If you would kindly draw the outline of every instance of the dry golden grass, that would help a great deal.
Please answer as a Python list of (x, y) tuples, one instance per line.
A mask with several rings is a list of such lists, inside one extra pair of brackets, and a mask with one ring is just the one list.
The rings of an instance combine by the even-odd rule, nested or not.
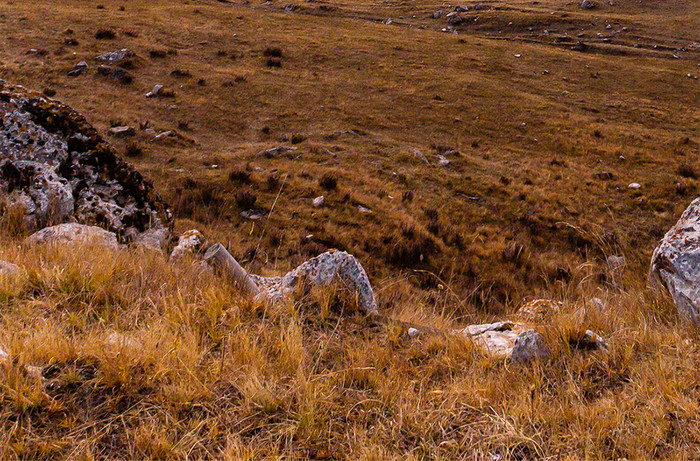
[[(699, 333), (681, 324), (670, 304), (657, 302), (643, 287), (642, 271), (625, 273), (626, 290), (601, 292), (587, 279), (591, 269), (581, 266), (576, 290), (562, 296), (565, 308), (541, 329), (552, 346), (552, 359), (522, 367), (486, 357), (467, 341), (456, 337), (409, 339), (401, 327), (372, 324), (327, 290), (290, 305), (264, 308), (242, 299), (226, 282), (203, 273), (186, 262), (171, 266), (160, 255), (136, 251), (108, 252), (99, 248), (31, 248), (5, 237), (1, 258), (21, 265), (25, 272), (19, 279), (1, 282), (0, 345), (12, 355), (12, 363), (2, 366), (0, 385), (0, 459), (489, 459), (498, 454), (504, 459), (696, 459), (700, 452)], [(379, 285), (380, 310), (393, 318), (443, 328), (458, 326), (446, 309), (451, 303), (446, 292), (439, 299), (418, 298), (400, 278)], [(601, 333), (610, 343), (609, 353), (576, 351), (565, 342), (571, 332), (589, 328)], [(44, 367), (43, 380), (24, 371), (27, 365)], [(606, 306), (599, 310), (589, 301), (595, 295), (603, 298)]]
[[(645, 290), (647, 262), (657, 240), (698, 192), (698, 113), (697, 60), (697, 2), (617, 0), (588, 12), (561, 0), (490, 2), (497, 9), (469, 13), (458, 35), (441, 33), (446, 19), (432, 20), (438, 2), (307, 2), (284, 14), (284, 2), (255, 3), (182, 0), (0, 1), (0, 78), (38, 90), (52, 90), (103, 132), (114, 123), (138, 127), (137, 139), (113, 140), (173, 205), (179, 230), (201, 227), (212, 240), (223, 241), (253, 272), (282, 272), (330, 246), (346, 250), (360, 258), (377, 290), (380, 310), (393, 318), (444, 328), (503, 318), (525, 298), (545, 296), (565, 301), (564, 311), (540, 328), (553, 346), (552, 360), (524, 368), (492, 360), (457, 338), (409, 340), (399, 326), (372, 325), (329, 290), (292, 304), (268, 309), (245, 301), (230, 286), (184, 264), (172, 267), (161, 256), (135, 252), (105, 253), (95, 249), (33, 249), (22, 246), (13, 216), (3, 213), (1, 257), (26, 268), (21, 282), (1, 281), (0, 347), (12, 353), (14, 363), (3, 368), (0, 383), (0, 459), (494, 459), (697, 459), (700, 455), (698, 332), (680, 323), (671, 305)], [(96, 74), (94, 55), (125, 47), (137, 52), (125, 86)], [(567, 347), (569, 334), (588, 327), (604, 336), (611, 345), (609, 354), (588, 354)], [(255, 206), (268, 210), (278, 198), (269, 222), (240, 219), (243, 190), (256, 196)], [(619, 253), (629, 262), (623, 274), (610, 274), (603, 259)], [(564, 33), (590, 44), (588, 52), (575, 52), (555, 39)], [(282, 144), (299, 148), (292, 154), (269, 159), (257, 153)], [(143, 95), (158, 83), (175, 92), (172, 97), (148, 99)], [(179, 137), (155, 141), (142, 128), (178, 131)], [(81, 59), (90, 63), (89, 75), (73, 78), (65, 75)], [(434, 165), (447, 148), (459, 151), (445, 169)], [(628, 30), (603, 43), (607, 23)], [(25, 365), (46, 366), (43, 382), (25, 371)], [(328, 174), (338, 179), (336, 190), (320, 184)], [(327, 205), (316, 210), (310, 200), (323, 193)], [(100, 29), (115, 31), (115, 39), (94, 38)], [(594, 296), (606, 302), (602, 312), (592, 306)], [(281, 67), (267, 66), (267, 59), (280, 59)]]

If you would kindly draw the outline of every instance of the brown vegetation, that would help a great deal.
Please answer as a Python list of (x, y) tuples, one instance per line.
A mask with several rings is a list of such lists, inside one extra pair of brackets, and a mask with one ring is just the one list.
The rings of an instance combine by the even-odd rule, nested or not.
[[(578, 2), (497, 0), (477, 11), (472, 1), (454, 33), (443, 33), (447, 18), (433, 19), (435, 2), (311, 2), (284, 11), (285, 2), (249, 3), (208, 0), (161, 2), (104, 0), (101, 10), (77, 0), (0, 1), (0, 78), (35, 89), (48, 89), (105, 132), (113, 122), (140, 128), (134, 139), (110, 139), (151, 180), (176, 211), (178, 231), (200, 226), (211, 240), (225, 242), (235, 255), (255, 255), (255, 271), (282, 272), (333, 246), (360, 258), (377, 290), (381, 311), (397, 319), (443, 328), (507, 317), (524, 299), (547, 295), (566, 303), (544, 332), (555, 348), (551, 361), (526, 368), (493, 361), (456, 338), (409, 340), (399, 326), (387, 328), (369, 324), (331, 291), (288, 305), (267, 309), (242, 299), (228, 285), (184, 264), (170, 268), (160, 255), (24, 248), (19, 241), (18, 210), (2, 210), (2, 257), (27, 268), (21, 283), (2, 282), (0, 342), (16, 359), (0, 372), (0, 459), (260, 459), (267, 458), (370, 459), (531, 459), (698, 458), (698, 334), (680, 324), (671, 306), (645, 290), (647, 262), (657, 241), (698, 193), (698, 48), (691, 45), (700, 26), (693, 2), (620, 0), (583, 11)], [(122, 48), (134, 50), (131, 85), (95, 77), (94, 55)], [(588, 327), (608, 338), (611, 353), (590, 355), (571, 350), (562, 339)], [(263, 223), (240, 218), (240, 212), (253, 206), (272, 211)], [(606, 273), (606, 256), (625, 255), (624, 275)], [(126, 334), (139, 348), (108, 346), (112, 332)], [(294, 142), (294, 151), (268, 158), (259, 152)], [(91, 63), (88, 74), (70, 78), (65, 74), (81, 60)], [(44, 382), (24, 373), (24, 365), (45, 365)], [(169, 98), (144, 98), (156, 83), (168, 87)], [(325, 206), (313, 209), (312, 198), (326, 193)], [(604, 300), (604, 309), (591, 308), (593, 297)], [(147, 131), (174, 133), (158, 139)]]

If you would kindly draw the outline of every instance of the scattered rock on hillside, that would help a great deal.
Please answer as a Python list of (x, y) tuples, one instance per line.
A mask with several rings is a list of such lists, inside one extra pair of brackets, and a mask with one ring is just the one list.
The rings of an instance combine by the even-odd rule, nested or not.
[(157, 84), (156, 84), (150, 92), (146, 93), (146, 97), (149, 98), (157, 96), (163, 91), (164, 87), (163, 85)]
[(70, 76), (76, 76), (81, 75), (87, 73), (88, 68), (88, 64), (84, 61), (82, 61), (75, 65), (75, 66), (72, 70), (68, 72), (69, 77)]
[(177, 246), (173, 250), (170, 256), (171, 260), (177, 260), (185, 257), (192, 256), (202, 253), (209, 246), (203, 234), (200, 231), (192, 229), (182, 234), (179, 238)]
[(636, 183), (633, 183), (629, 184), (628, 188), (630, 189), (634, 189), (634, 190), (642, 188), (640, 184), (635, 182)]
[(667, 232), (652, 256), (649, 279), (653, 285), (661, 284), (669, 291), (680, 314), (700, 326), (700, 198), (696, 198), (685, 211), (677, 223)]
[(67, 244), (90, 244), (104, 246), (111, 249), (118, 249), (120, 246), (118, 242), (116, 234), (105, 230), (99, 227), (73, 223), (66, 223), (58, 225), (44, 228), (28, 237), (25, 241), (29, 244), (50, 244), (54, 245)]
[(325, 197), (324, 196), (320, 196), (313, 199), (313, 206), (317, 208), (321, 207), (324, 205), (325, 201)]
[(549, 349), (546, 344), (542, 335), (532, 328), (519, 334), (514, 344), (511, 355), (511, 359), (516, 362), (525, 363), (535, 360), (544, 360), (548, 358), (550, 354)]
[(124, 137), (135, 136), (136, 132), (135, 128), (128, 126), (117, 126), (109, 129), (108, 134), (114, 137)]
[(287, 154), (297, 151), (297, 147), (279, 146), (272, 148), (268, 149), (261, 152), (258, 154), (268, 158), (273, 158), (283, 154)]
[(125, 49), (117, 50), (99, 55), (94, 58), (95, 60), (104, 61), (115, 63), (125, 59), (134, 57), (135, 55), (130, 49), (124, 48)]
[(461, 334), (473, 340), (475, 345), (479, 347), (491, 355), (498, 358), (507, 358), (511, 357), (512, 351), (519, 334), (524, 330), (522, 324), (502, 321), (490, 324), (486, 324), (470, 325), (462, 329), (454, 331), (457, 334)]
[(596, 3), (590, 0), (583, 0), (580, 6), (581, 6), (582, 9), (592, 9), (596, 7)]
[(301, 282), (316, 286), (326, 286), (337, 280), (342, 287), (349, 290), (356, 297), (359, 307), (367, 314), (378, 314), (374, 293), (366, 273), (359, 261), (352, 255), (343, 251), (330, 250), (315, 257), (305, 262), (282, 277), (263, 277), (252, 274), (247, 274), (255, 283), (260, 290), (257, 298), (273, 302), (279, 302), (284, 298), (293, 295), (298, 289)]
[(82, 116), (67, 106), (19, 86), (12, 86), (0, 79), (0, 197), (4, 197), (10, 204), (25, 207), (24, 224), (28, 230), (41, 229), (52, 224), (71, 221), (88, 225), (96, 225), (116, 234), (121, 243), (140, 241), (160, 247), (169, 237), (172, 218), (170, 210), (153, 188), (137, 171), (118, 157), (115, 151)]

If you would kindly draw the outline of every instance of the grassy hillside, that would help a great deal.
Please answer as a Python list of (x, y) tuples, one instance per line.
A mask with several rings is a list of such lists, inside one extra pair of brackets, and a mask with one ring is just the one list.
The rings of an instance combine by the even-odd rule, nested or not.
[[(293, 304), (267, 309), (242, 299), (227, 283), (184, 264), (170, 266), (162, 255), (82, 249), (35, 249), (21, 244), (23, 235), (3, 220), (0, 257), (25, 267), (21, 279), (1, 281), (0, 344), (15, 360), (0, 371), (0, 458), (5, 459), (242, 459), (695, 459), (700, 454), (698, 332), (682, 325), (669, 301), (646, 290), (646, 273), (653, 246), (698, 193), (700, 12), (694, 2), (617, 0), (587, 11), (561, 0), (466, 2), (458, 24), (449, 24), (454, 9), (437, 2), (308, 1), (303, 3), (196, 0), (0, 1), (0, 78), (52, 95), (85, 115), (154, 185), (174, 208), (177, 232), (200, 227), (211, 241), (222, 241), (249, 270), (267, 275), (282, 272), (331, 247), (357, 255), (376, 289), (380, 311), (396, 319), (445, 328), (505, 318), (526, 299), (544, 296), (564, 301), (564, 310), (540, 328), (553, 347), (552, 360), (524, 368), (488, 359), (467, 342), (452, 337), (409, 340), (401, 327), (372, 324), (329, 290)], [(137, 55), (119, 64), (132, 78), (119, 81), (98, 73), (95, 55), (127, 47)], [(610, 342), (610, 353), (586, 354), (567, 345), (569, 334), (590, 327)], [(106, 130), (122, 124), (137, 128), (135, 137), (109, 138)], [(87, 75), (66, 75), (81, 60), (90, 64)], [(43, 382), (25, 370), (26, 365), (46, 366)], [(612, 254), (626, 257), (621, 271), (604, 262)], [(279, 145), (294, 149), (278, 155), (260, 154)], [(264, 219), (244, 219), (239, 213), (254, 208)], [(159, 83), (166, 94), (152, 98), (144, 96)], [(322, 194), (326, 205), (316, 209), (311, 201)]]
[[(471, 3), (457, 34), (440, 32), (448, 24), (446, 18), (432, 19), (437, 4), (306, 3), (285, 14), (282, 3), (249, 4), (208, 1), (106, 1), (88, 6), (83, 1), (47, 2), (1, 2), (0, 19), (4, 32), (0, 76), (25, 86), (56, 91), (56, 97), (82, 112), (101, 130), (119, 124), (177, 132), (178, 136), (159, 139), (141, 130), (135, 140), (114, 140), (148, 176), (173, 206), (183, 231), (196, 223), (215, 238), (229, 242), (237, 257), (246, 260), (261, 242), (253, 270), (286, 269), (329, 246), (351, 251), (367, 265), (375, 284), (402, 271), (422, 290), (449, 283), (460, 299), (460, 316), (487, 310), (497, 314), (511, 304), (570, 283), (573, 271), (580, 263), (600, 263), (607, 254), (624, 253), (631, 263), (645, 265), (654, 245), (697, 192), (698, 80), (697, 18), (688, 2), (618, 2), (587, 11), (565, 2), (501, 2), (476, 11)], [(125, 85), (96, 73), (95, 55), (127, 46), (138, 56), (127, 63), (134, 82)], [(280, 196), (267, 226), (238, 217), (249, 207), (244, 190), (256, 198), (254, 206), (267, 211)], [(298, 150), (269, 159), (258, 153), (281, 144)], [(148, 99), (144, 95), (156, 84), (165, 85), (175, 96)], [(67, 73), (81, 59), (90, 63), (89, 75), (68, 78)], [(337, 178), (337, 188), (327, 191), (320, 184), (325, 175)], [(327, 206), (315, 210), (310, 201), (324, 193)], [(569, 49), (579, 39), (589, 47), (584, 53)], [(114, 31), (113, 39), (96, 39), (98, 30)], [(633, 181), (643, 186), (638, 191), (626, 188)], [(369, 215), (358, 211), (359, 204), (373, 211)], [(438, 153), (451, 162), (440, 167)]]

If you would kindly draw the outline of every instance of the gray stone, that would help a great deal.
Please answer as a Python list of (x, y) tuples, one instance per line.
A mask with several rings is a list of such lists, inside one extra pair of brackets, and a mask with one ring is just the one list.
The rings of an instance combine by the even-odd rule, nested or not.
[(126, 48), (119, 50), (117, 50), (99, 55), (94, 58), (95, 60), (111, 62), (114, 63), (125, 59), (134, 57), (135, 54), (130, 50)]
[(156, 84), (151, 91), (146, 94), (146, 97), (150, 98), (159, 95), (162, 91), (164, 87), (163, 85), (157, 84)]
[(543, 360), (549, 357), (550, 353), (544, 339), (536, 330), (530, 329), (519, 334), (515, 342), (512, 352), (511, 357), (514, 362), (525, 363), (535, 360)]
[(114, 137), (124, 137), (135, 136), (136, 132), (135, 128), (128, 126), (116, 126), (118, 127), (113, 127), (108, 130), (108, 134)]
[(293, 153), (298, 149), (295, 147), (282, 146), (278, 146), (273, 148), (268, 149), (259, 153), (259, 155), (263, 156), (267, 158), (273, 158), (283, 154)]
[(651, 261), (649, 278), (652, 285), (661, 285), (669, 291), (681, 316), (690, 320), (700, 326), (700, 198), (696, 198), (684, 212), (677, 223), (668, 231), (654, 252)]
[(177, 246), (173, 250), (170, 257), (173, 261), (187, 257), (192, 257), (197, 255), (208, 247), (207, 241), (201, 232), (193, 229), (182, 234), (179, 238)]
[(596, 3), (590, 0), (583, 0), (581, 4), (581, 8), (584, 9), (592, 9), (596, 7)]
[(69, 76), (76, 76), (81, 75), (87, 73), (88, 68), (88, 64), (84, 61), (81, 61), (70, 71), (68, 73)]
[(116, 249), (120, 248), (116, 235), (99, 227), (73, 223), (66, 223), (58, 225), (44, 228), (28, 237), (26, 240), (26, 244), (45, 245), (87, 244), (103, 246), (112, 249)]

